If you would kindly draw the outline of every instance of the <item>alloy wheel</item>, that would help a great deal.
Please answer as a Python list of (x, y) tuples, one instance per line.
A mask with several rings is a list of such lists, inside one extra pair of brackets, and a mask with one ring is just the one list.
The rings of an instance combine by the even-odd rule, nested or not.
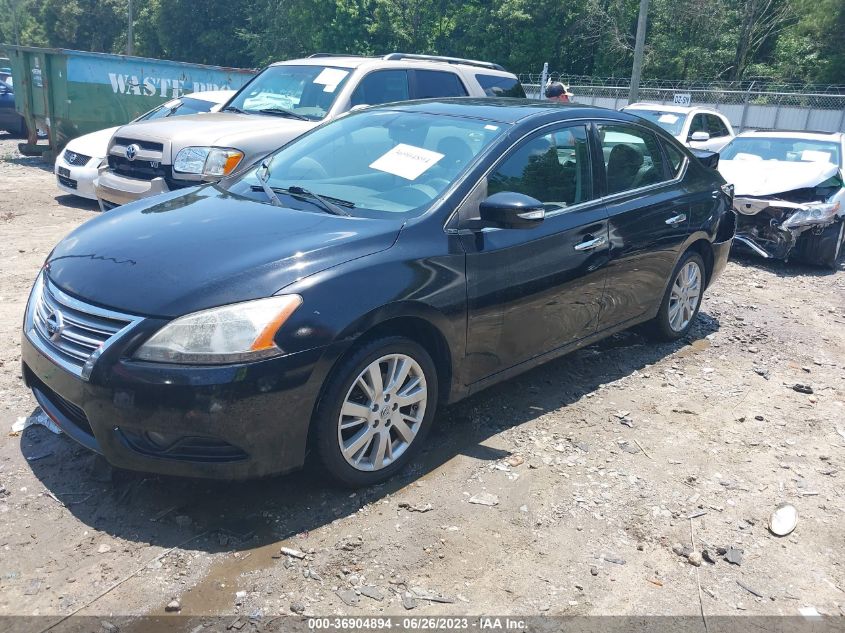
[(424, 419), (427, 402), (427, 391), (425, 375), (419, 363), (409, 356), (402, 354), (390, 354), (373, 361), (358, 375), (347, 393), (340, 411), (337, 434), (341, 453), (348, 464), (357, 470), (376, 471), (386, 468), (403, 454), (415, 439)]
[(682, 332), (688, 325), (696, 312), (702, 291), (702, 274), (700, 266), (694, 261), (688, 261), (681, 269), (676, 276), (672, 286), (668, 308), (668, 320), (671, 328), (676, 332)]

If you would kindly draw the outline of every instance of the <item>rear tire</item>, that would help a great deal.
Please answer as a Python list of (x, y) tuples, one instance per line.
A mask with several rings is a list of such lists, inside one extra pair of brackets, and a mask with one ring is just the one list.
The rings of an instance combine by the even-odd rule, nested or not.
[(644, 330), (647, 335), (656, 340), (663, 341), (674, 341), (686, 336), (696, 319), (703, 297), (706, 275), (706, 269), (702, 258), (696, 251), (687, 251), (681, 258), (673, 270), (670, 281), (660, 305), (657, 316), (651, 321), (645, 324)]
[(824, 228), (819, 234), (807, 230), (800, 238), (797, 247), (799, 258), (809, 263), (827, 268), (831, 270), (837, 270), (839, 261), (843, 250), (843, 242), (845, 242), (845, 220), (840, 219)]
[(315, 426), (315, 450), (326, 472), (338, 483), (347, 487), (362, 487), (382, 482), (403, 468), (420, 450), (433, 420), (438, 400), (438, 381), (436, 367), (431, 357), (423, 347), (408, 338), (393, 336), (366, 343), (347, 358), (331, 373), (312, 422)]

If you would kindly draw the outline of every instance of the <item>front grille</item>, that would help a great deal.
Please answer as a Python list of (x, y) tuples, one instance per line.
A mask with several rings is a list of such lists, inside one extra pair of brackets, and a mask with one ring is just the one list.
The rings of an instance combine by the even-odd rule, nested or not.
[(77, 189), (77, 181), (73, 179), (59, 175), (57, 178), (60, 184), (68, 188)]
[(133, 144), (144, 150), (154, 151), (162, 153), (164, 148), (163, 144), (149, 141), (137, 140), (121, 137), (115, 137), (112, 144), (115, 145), (127, 146)]
[(170, 169), (164, 166), (158, 161), (148, 161), (138, 159), (131, 161), (126, 158), (113, 155), (109, 155), (108, 160), (110, 169), (116, 173), (128, 177), (143, 180), (151, 180), (158, 177), (167, 178), (170, 174)]
[(64, 150), (64, 160), (68, 163), (75, 166), (84, 166), (90, 161), (92, 157), (82, 154), (70, 151), (71, 150)]
[(33, 330), (38, 338), (42, 348), (59, 364), (80, 375), (87, 360), (107, 342), (136, 320), (131, 317), (115, 313), (83, 303), (66, 295), (59, 290), (44, 276), (38, 281), (32, 297), (28, 317), (31, 321), (26, 328)]

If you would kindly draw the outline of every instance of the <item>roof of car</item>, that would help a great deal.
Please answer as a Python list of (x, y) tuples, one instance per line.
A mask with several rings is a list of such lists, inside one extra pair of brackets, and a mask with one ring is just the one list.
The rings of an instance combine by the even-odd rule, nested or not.
[(327, 66), (353, 69), (366, 65), (389, 67), (395, 65), (428, 65), (432, 64), (457, 66), (477, 72), (482, 72), (502, 75), (515, 76), (510, 72), (495, 63), (474, 60), (439, 56), (420, 55), (399, 53), (393, 53), (383, 56), (359, 56), (324, 54), (320, 53), (304, 58), (275, 62), (270, 66), (291, 65), (308, 65)]
[(623, 121), (642, 122), (636, 117), (619, 111), (593, 106), (571, 103), (567, 104), (558, 102), (511, 98), (473, 97), (455, 97), (440, 99), (428, 99), (393, 103), (375, 107), (381, 109), (414, 111), (438, 114), (463, 116), (507, 123), (516, 123), (530, 118), (559, 113), (562, 119), (594, 118), (613, 119)]
[(841, 141), (845, 141), (845, 133), (839, 132), (810, 131), (792, 130), (767, 130), (750, 130), (744, 131), (737, 136), (742, 137), (747, 137), (751, 136), (777, 138), (802, 138), (816, 140)]
[(718, 112), (710, 108), (695, 106), (682, 106), (671, 104), (648, 103), (644, 102), (638, 102), (624, 107), (623, 110), (645, 110), (685, 114), (696, 112), (700, 112), (718, 114)]

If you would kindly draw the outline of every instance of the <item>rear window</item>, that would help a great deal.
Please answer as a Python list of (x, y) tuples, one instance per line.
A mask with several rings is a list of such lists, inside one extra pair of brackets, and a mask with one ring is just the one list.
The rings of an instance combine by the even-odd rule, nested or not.
[(486, 96), (497, 97), (502, 97), (525, 98), (526, 95), (522, 86), (516, 77), (501, 76), (481, 74), (474, 75), (484, 91)]

